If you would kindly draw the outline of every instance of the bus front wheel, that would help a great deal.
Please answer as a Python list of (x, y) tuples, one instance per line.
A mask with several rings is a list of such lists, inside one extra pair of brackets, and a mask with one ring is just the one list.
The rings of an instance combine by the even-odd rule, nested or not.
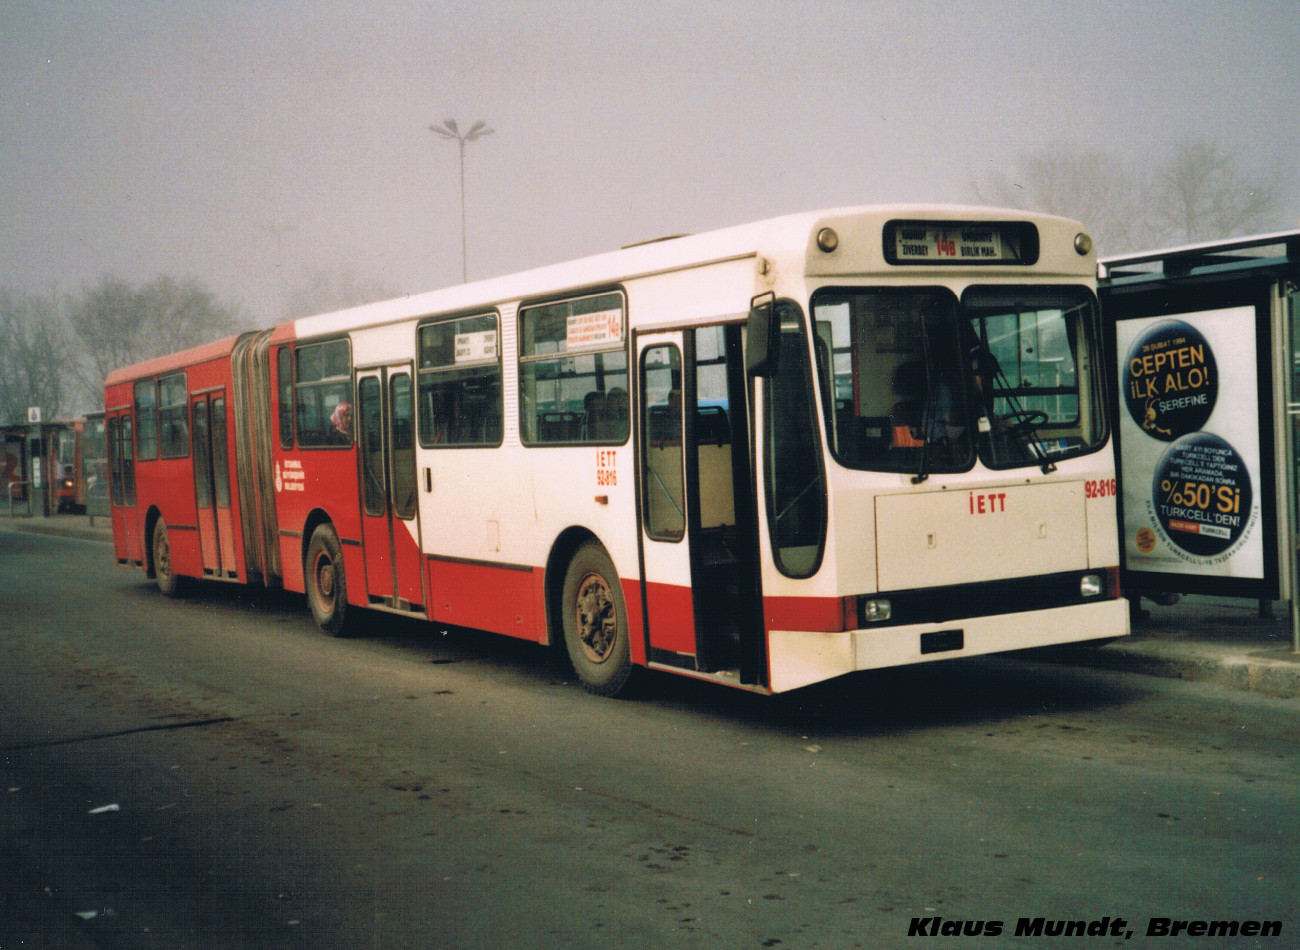
[(617, 574), (606, 552), (598, 543), (589, 540), (579, 548), (570, 562), (565, 577), (561, 606), (566, 648), (575, 671), (584, 689), (595, 695), (614, 696), (624, 688), (632, 672), (627, 613)]
[(314, 620), (321, 630), (333, 636), (347, 636), (350, 630), (346, 579), (341, 544), (332, 525), (324, 524), (316, 528), (311, 537), (305, 561), (305, 582), (307, 598)]

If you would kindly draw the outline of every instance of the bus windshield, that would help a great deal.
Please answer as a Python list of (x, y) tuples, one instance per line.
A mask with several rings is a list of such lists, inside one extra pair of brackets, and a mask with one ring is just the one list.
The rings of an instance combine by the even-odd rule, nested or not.
[(818, 366), (833, 454), (841, 464), (853, 468), (925, 475), (970, 470), (977, 459), (990, 470), (1036, 465), (1049, 471), (1056, 461), (1100, 448), (1105, 439), (1094, 297), (1084, 287), (968, 287), (960, 301), (945, 288), (820, 291), (813, 300)]

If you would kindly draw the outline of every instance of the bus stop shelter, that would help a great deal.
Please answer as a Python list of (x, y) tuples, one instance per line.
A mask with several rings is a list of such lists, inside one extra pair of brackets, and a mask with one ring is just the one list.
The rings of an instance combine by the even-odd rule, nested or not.
[(25, 424), (7, 425), (0, 427), (0, 485), (5, 495), (0, 501), (1, 510), (12, 516), (17, 504), (26, 516), (32, 515), (35, 505), (41, 503), (48, 480), (42, 466), (46, 453), (38, 415), (33, 421)]
[(1106, 358), (1115, 423), (1123, 585), (1134, 596), (1190, 592), (1291, 603), (1293, 649), (1300, 653), (1300, 578), (1297, 567), (1300, 407), (1300, 231), (1290, 231), (1101, 259), (1099, 266), (1099, 292), (1106, 332)]

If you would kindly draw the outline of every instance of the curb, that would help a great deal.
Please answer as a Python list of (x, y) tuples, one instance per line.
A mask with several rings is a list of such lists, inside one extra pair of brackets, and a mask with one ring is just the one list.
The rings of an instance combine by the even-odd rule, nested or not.
[(45, 520), (0, 518), (0, 532), (5, 529), (30, 533), (112, 543), (112, 528), (106, 524), (102, 527), (94, 527), (71, 524), (51, 524)]
[(1140, 637), (1110, 643), (1100, 647), (1067, 647), (1050, 653), (1053, 662), (1113, 671), (1129, 672), (1158, 677), (1211, 683), (1215, 685), (1281, 698), (1300, 698), (1300, 656), (1290, 652), (1289, 646), (1259, 646), (1244, 643), (1228, 644)]

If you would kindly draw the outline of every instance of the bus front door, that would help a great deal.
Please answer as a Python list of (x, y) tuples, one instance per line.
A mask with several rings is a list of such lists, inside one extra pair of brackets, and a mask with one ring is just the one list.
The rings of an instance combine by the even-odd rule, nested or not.
[(231, 499), (230, 461), (225, 396), (223, 391), (192, 395), (193, 471), (202, 568), (205, 577), (234, 578), (238, 575), (236, 561)]
[(423, 590), (417, 499), (413, 385), (410, 363), (359, 371), (356, 420), (360, 462), (361, 496), (367, 591), (370, 605), (423, 614), (426, 601)]
[(742, 328), (738, 325), (637, 335), (640, 418), (638, 422), (642, 580), (650, 662), (735, 677), (744, 684), (761, 684), (766, 676), (757, 555), (756, 514), (750, 457), (747, 386), (744, 372)]

